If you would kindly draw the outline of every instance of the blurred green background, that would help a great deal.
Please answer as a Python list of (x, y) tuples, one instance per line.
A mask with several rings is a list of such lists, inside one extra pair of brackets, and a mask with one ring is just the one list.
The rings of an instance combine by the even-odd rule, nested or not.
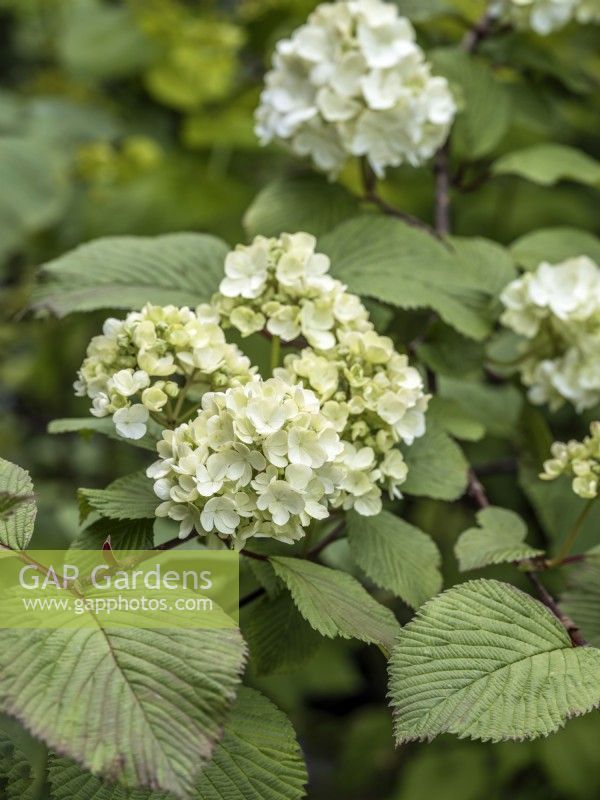
[[(243, 216), (255, 196), (271, 179), (305, 169), (279, 148), (260, 149), (252, 131), (252, 116), (273, 44), (302, 22), (315, 3), (310, 0), (128, 0), (0, 0), (0, 455), (31, 470), (41, 505), (34, 545), (59, 546), (68, 543), (77, 531), (76, 486), (101, 486), (141, 465), (141, 452), (102, 438), (48, 436), (45, 429), (52, 418), (87, 414), (87, 401), (73, 397), (72, 383), (90, 337), (98, 332), (104, 314), (37, 319), (24, 312), (38, 265), (89, 239), (110, 234), (153, 234), (181, 230), (211, 231), (233, 244), (244, 240)], [(297, 672), (251, 679), (291, 714), (306, 754), (311, 778), (309, 797), (372, 800), (473, 800), (503, 798), (586, 800), (600, 796), (599, 714), (571, 722), (561, 734), (535, 743), (489, 745), (443, 738), (433, 743), (393, 748), (390, 715), (385, 698), (385, 663), (377, 651), (352, 643), (328, 642)], [(494, 156), (546, 139), (567, 143), (599, 157), (600, 55), (598, 28), (573, 26), (549, 38), (507, 35), (486, 46), (486, 57), (505, 84), (511, 110), (496, 122)], [(541, 226), (568, 225), (599, 232), (597, 190), (566, 182), (549, 189), (506, 175), (455, 197), (455, 232), (483, 236), (505, 243)], [(406, 513), (435, 537), (444, 555), (448, 585), (458, 579), (451, 549), (458, 533), (473, 522), (469, 505), (414, 501)], [(484, 6), (479, 0), (440, 1), (441, 16), (425, 20), (417, 0), (399, 0), (399, 6), (413, 10), (421, 43), (428, 48), (456, 43)], [(432, 169), (398, 169), (387, 180), (383, 192), (404, 210), (432, 219)], [(495, 501), (518, 507), (513, 475), (490, 478), (488, 486)], [(581, 433), (583, 423), (566, 410), (553, 421), (554, 432)], [(477, 185), (487, 163), (471, 164), (468, 177)], [(401, 322), (409, 332), (421, 319), (406, 312)], [(358, 177), (350, 166), (341, 180), (352, 189)], [(327, 551), (330, 559), (345, 559), (343, 543)], [(489, 457), (506, 455), (492, 440)]]

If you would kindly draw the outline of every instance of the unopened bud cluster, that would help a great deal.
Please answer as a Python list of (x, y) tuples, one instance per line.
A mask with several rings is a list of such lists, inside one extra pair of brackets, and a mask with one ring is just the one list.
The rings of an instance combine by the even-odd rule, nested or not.
[(562, 475), (572, 476), (572, 488), (576, 495), (588, 499), (593, 499), (598, 496), (600, 488), (600, 421), (594, 421), (590, 427), (590, 435), (584, 438), (582, 442), (572, 440), (567, 443), (555, 442), (551, 448), (552, 458), (544, 462), (544, 471), (540, 477), (545, 480), (553, 480)]

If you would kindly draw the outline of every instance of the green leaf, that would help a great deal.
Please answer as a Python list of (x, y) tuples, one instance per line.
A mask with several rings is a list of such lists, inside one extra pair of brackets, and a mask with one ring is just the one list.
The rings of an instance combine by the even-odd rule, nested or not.
[(35, 502), (33, 485), (28, 472), (6, 460), (0, 458), (0, 490), (3, 512), (0, 516), (0, 545), (14, 549), (25, 549), (28, 545), (33, 534), (35, 519), (37, 511)]
[(585, 255), (600, 264), (600, 240), (589, 232), (573, 228), (563, 227), (558, 227), (539, 230), (525, 235), (513, 242), (510, 249), (517, 262), (526, 269), (535, 270), (541, 262), (559, 263), (570, 258)]
[(590, 711), (600, 704), (600, 650), (584, 647), (574, 648), (565, 629), (542, 604), (510, 585), (488, 580), (474, 580), (449, 590), (425, 604), (400, 634), (390, 662), (390, 694), (395, 717), (395, 732), (398, 743), (432, 738), (443, 733), (484, 740), (528, 739), (553, 733), (570, 718)]
[(551, 186), (562, 180), (569, 180), (593, 186), (600, 185), (600, 162), (581, 151), (561, 144), (546, 143), (531, 146), (518, 151), (506, 154), (495, 162), (492, 166), (492, 173), (497, 175), (508, 174), (516, 175), (545, 186)]
[(148, 431), (141, 439), (133, 440), (129, 439), (125, 440), (116, 431), (114, 424), (111, 417), (97, 418), (91, 416), (83, 418), (65, 418), (52, 420), (48, 425), (48, 434), (60, 434), (76, 432), (84, 434), (91, 433), (99, 433), (113, 440), (154, 452), (156, 451), (156, 442), (161, 438), (162, 430), (157, 422), (151, 419), (147, 422)]
[(37, 800), (33, 792), (31, 764), (25, 754), (19, 749), (8, 735), (0, 729), (0, 796), (5, 800)]
[(569, 578), (569, 587), (561, 597), (561, 607), (576, 623), (580, 628), (585, 639), (593, 646), (600, 647), (600, 548), (595, 548), (586, 554), (587, 560), (573, 570)]
[(485, 338), (491, 331), (490, 297), (494, 294), (495, 279), (491, 279), (488, 270), (480, 261), (468, 259), (443, 244), (427, 232), (412, 227), (399, 220), (379, 216), (363, 215), (342, 223), (319, 241), (319, 249), (330, 256), (332, 263), (332, 274), (347, 284), (352, 291), (404, 309), (430, 308), (436, 311), (444, 321), (466, 336), (479, 340)]
[(157, 54), (157, 48), (151, 40), (144, 36), (130, 8), (122, 8), (93, 0), (80, 0), (62, 21), (59, 29), (58, 46), (58, 55), (64, 66), (76, 76), (99, 80), (113, 79), (135, 74), (151, 63)]
[(146, 477), (144, 470), (120, 478), (111, 483), (106, 489), (96, 489), (80, 488), (78, 492), (82, 520), (85, 520), (92, 510), (97, 511), (100, 515), (116, 520), (131, 520), (147, 518), (154, 519), (157, 505), (157, 498), (154, 493), (152, 481)]
[(500, 294), (507, 284), (518, 276), (514, 259), (511, 252), (497, 243), (481, 237), (464, 237), (452, 236), (447, 238), (456, 255), (463, 264), (464, 270), (472, 270), (477, 276), (477, 283), (481, 286), (486, 286), (488, 290), (494, 297)]
[(282, 592), (272, 600), (267, 596), (262, 598), (248, 609), (248, 622), (242, 628), (250, 650), (252, 665), (257, 675), (267, 675), (295, 670), (312, 657), (322, 642), (321, 636), (303, 618), (294, 604), (288, 592)]
[(455, 546), (455, 552), (461, 571), (476, 569), (490, 565), (516, 561), (543, 555), (543, 551), (526, 545), (527, 526), (519, 515), (507, 509), (491, 506), (479, 511), (476, 516), (479, 527), (468, 529), (461, 534)]
[(83, 245), (43, 266), (41, 276), (48, 282), (38, 287), (34, 295), (33, 308), (45, 309), (59, 316), (78, 311), (88, 311), (103, 308), (139, 308), (148, 302), (162, 305), (169, 304), (193, 306), (210, 300), (222, 277), (224, 260), (229, 248), (224, 242), (210, 235), (191, 233), (177, 233), (154, 237), (119, 236), (102, 238)]
[(244, 226), (249, 238), (261, 234), (267, 236), (278, 236), (284, 232), (305, 231), (318, 237), (331, 230), (342, 221), (358, 213), (359, 209), (358, 200), (339, 184), (329, 182), (321, 176), (308, 174), (280, 179), (268, 184), (256, 197), (244, 216)]
[(34, 138), (0, 138), (0, 186), (4, 187), (0, 200), (0, 258), (16, 249), (23, 237), (41, 230), (57, 221), (63, 212), (69, 197), (69, 191), (64, 163), (55, 150)]
[(454, 48), (447, 48), (433, 51), (429, 53), (434, 72), (447, 78), (458, 100), (459, 111), (452, 129), (451, 141), (453, 150), (458, 156), (472, 161), (487, 155), (500, 143), (508, 129), (511, 119), (510, 95), (486, 62)]
[(394, 4), (398, 7), (399, 13), (414, 22), (424, 22), (434, 17), (454, 12), (452, 4), (443, 0), (394, 0)]
[(198, 771), (209, 762), (235, 691), (246, 653), (238, 630), (157, 630), (125, 628), (106, 629), (98, 628), (75, 629), (68, 627), (42, 630), (0, 629), (0, 709), (21, 721), (33, 735), (44, 740), (53, 750), (63, 753), (97, 774), (131, 787), (141, 786), (168, 791), (181, 798), (191, 798)]
[[(304, 795), (304, 787), (307, 777), (301, 751), (289, 720), (265, 697), (253, 689), (240, 687), (237, 699), (224, 730), (223, 738), (216, 746), (212, 760), (203, 770), (192, 796), (196, 800), (300, 800)], [(49, 778), (55, 800), (168, 800), (169, 795), (138, 789), (130, 790), (115, 784), (106, 784), (67, 759), (51, 758), (49, 769)]]
[(291, 724), (287, 717), (259, 692), (242, 687), (230, 719), (226, 726), (222, 743), (217, 746), (213, 760), (201, 775), (195, 796), (196, 800), (299, 800), (305, 796), (304, 787), (308, 778), (301, 751)]
[(351, 554), (358, 565), (376, 585), (394, 593), (415, 609), (442, 589), (442, 577), (440, 571), (441, 558), (437, 547), (429, 535), (389, 512), (384, 511), (373, 517), (362, 517), (355, 513), (348, 514), (348, 536)]
[[(539, 477), (541, 465), (524, 464), (519, 471), (519, 482), (527, 498), (533, 507), (542, 527), (550, 539), (555, 543), (561, 542), (574, 525), (580, 514), (585, 502), (573, 493), (570, 479), (565, 476), (553, 481), (542, 481)], [(598, 532), (600, 528), (600, 503), (596, 503), (586, 518), (579, 532), (574, 548), (574, 552), (582, 552), (598, 544)]]
[(374, 600), (355, 578), (347, 574), (303, 559), (284, 557), (271, 557), (270, 562), (289, 590), (298, 609), (310, 625), (326, 637), (354, 638), (379, 645), (389, 652), (400, 627), (391, 611)]
[(463, 495), (467, 486), (468, 464), (459, 446), (432, 420), (428, 420), (425, 435), (415, 440), (411, 446), (404, 448), (404, 454), (408, 469), (408, 476), (402, 487), (403, 493), (443, 500), (455, 500)]
[(485, 356), (485, 352), (483, 344), (467, 338), (440, 321), (435, 321), (427, 335), (426, 342), (417, 345), (416, 350), (418, 357), (422, 362), (436, 373), (453, 377), (477, 377), (482, 371), (482, 366)]
[(462, 440), (473, 441), (479, 441), (485, 434), (485, 428), (483, 424), (468, 413), (455, 401), (434, 395), (429, 404), (428, 411), (428, 420), (433, 420), (450, 435)]
[(75, 537), (70, 547), (79, 550), (100, 550), (105, 541), (110, 537), (111, 545), (113, 550), (147, 550), (152, 549), (154, 542), (154, 519), (145, 518), (139, 519), (129, 519), (121, 520), (100, 518), (88, 526)]
[(500, 386), (446, 377), (439, 379), (439, 392), (441, 397), (454, 401), (465, 413), (482, 424), (490, 435), (503, 438), (514, 439), (517, 431), (523, 404), (523, 397), (517, 388), (511, 385)]

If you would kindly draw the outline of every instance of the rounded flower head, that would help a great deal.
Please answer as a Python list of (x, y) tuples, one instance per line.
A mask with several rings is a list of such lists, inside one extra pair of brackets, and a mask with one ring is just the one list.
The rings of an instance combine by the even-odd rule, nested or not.
[(75, 385), (76, 394), (92, 399), (91, 413), (98, 417), (112, 415), (118, 433), (125, 438), (139, 439), (144, 435), (149, 414), (163, 414), (172, 400), (176, 406), (183, 390), (188, 397), (209, 389), (221, 389), (251, 380), (253, 371), (248, 360), (235, 345), (228, 344), (218, 322), (218, 314), (209, 306), (199, 306), (195, 311), (185, 308), (153, 306), (148, 304), (139, 312), (131, 312), (124, 320), (106, 319), (102, 335), (92, 338)]
[(310, 157), (319, 169), (335, 177), (350, 156), (366, 156), (376, 174), (383, 175), (386, 167), (407, 163), (417, 165), (428, 159), (445, 140), (456, 111), (456, 107), (445, 78), (432, 76), (422, 50), (416, 43), (414, 29), (406, 18), (400, 17), (394, 4), (376, 0), (342, 0), (319, 5), (304, 24), (287, 39), (279, 41), (256, 115), (256, 131), (263, 145), (275, 139), (288, 142), (296, 154)]
[(520, 367), (522, 382), (529, 387), (530, 400), (537, 404), (549, 403), (551, 408), (559, 408), (567, 399), (579, 410), (592, 407), (600, 401), (600, 269), (591, 259), (581, 256), (556, 265), (541, 263), (534, 272), (527, 273), (509, 284), (500, 296), (505, 308), (501, 318), (502, 323), (528, 340)]
[(220, 285), (220, 293), (213, 298), (213, 304), (220, 312), (225, 325), (233, 326), (246, 336), (264, 329), (286, 342), (302, 337), (312, 346), (323, 349), (335, 345), (335, 330), (340, 326), (359, 329), (368, 328), (368, 314), (358, 297), (347, 292), (345, 286), (328, 274), (330, 262), (326, 255), (315, 252), (316, 239), (308, 233), (294, 233), (271, 239), (259, 236), (248, 246), (240, 245), (226, 257), (225, 276)]
[(382, 507), (381, 490), (386, 489), (392, 497), (400, 497), (399, 486), (406, 480), (407, 468), (400, 451), (394, 446), (400, 443), (409, 445), (425, 432), (425, 414), (430, 397), (424, 393), (423, 381), (419, 372), (408, 364), (407, 357), (396, 352), (390, 339), (379, 335), (372, 329), (361, 331), (337, 329), (335, 347), (322, 351), (306, 348), (298, 355), (287, 355), (284, 368), (276, 370), (276, 375), (291, 383), (300, 380), (317, 394), (322, 404), (323, 413), (344, 441), (344, 449), (338, 461), (345, 471), (340, 489), (333, 502), (345, 508), (353, 507), (362, 515), (378, 514)]
[(155, 493), (163, 501), (157, 508), (157, 515), (170, 517), (180, 522), (180, 534), (183, 538), (195, 529), (199, 533), (215, 532), (222, 537), (231, 537), (238, 548), (250, 537), (268, 537), (291, 543), (303, 536), (312, 519), (322, 519), (328, 516), (330, 503), (343, 476), (343, 470), (335, 464), (343, 449), (339, 434), (321, 411), (318, 398), (311, 390), (274, 378), (264, 381), (257, 379), (237, 387), (204, 395), (201, 409), (194, 420), (164, 432), (157, 447), (160, 458), (148, 470), (148, 476), (155, 480)]
[(582, 442), (572, 440), (567, 443), (555, 442), (551, 448), (552, 458), (544, 462), (544, 472), (539, 476), (544, 480), (553, 480), (562, 475), (569, 475), (572, 479), (572, 486), (574, 493), (585, 499), (595, 499), (600, 493), (600, 421), (591, 423), (590, 430), (590, 435), (584, 438)]

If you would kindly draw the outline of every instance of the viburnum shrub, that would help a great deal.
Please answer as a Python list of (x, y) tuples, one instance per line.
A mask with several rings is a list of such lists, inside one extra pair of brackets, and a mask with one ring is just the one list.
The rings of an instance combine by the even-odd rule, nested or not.
[[(487, 223), (473, 192), (492, 181), (517, 180), (550, 187), (563, 178), (584, 185), (597, 202), (600, 165), (581, 150), (541, 139), (539, 120), (523, 134), (540, 101), (529, 67), (549, 58), (545, 35), (598, 21), (600, 9), (594, 0), (495, 0), (456, 37), (457, 20), (438, 26), (439, 4), (345, 0), (317, 5), (304, 24), (276, 42), (255, 113), (256, 139), (295, 161), (287, 176), (274, 175), (245, 213), (246, 242), (229, 244), (206, 232), (95, 239), (43, 266), (32, 308), (58, 314), (104, 311), (75, 381), (75, 392), (89, 407), (79, 418), (54, 420), (51, 433), (96, 432), (135, 448), (141, 468), (101, 489), (80, 489), (82, 528), (74, 548), (114, 550), (201, 548), (239, 553), (242, 585), (240, 630), (207, 631), (204, 640), (178, 631), (125, 631), (102, 648), (85, 632), (0, 630), (0, 708), (48, 744), (47, 773), (52, 798), (198, 798), (202, 800), (293, 800), (304, 796), (307, 773), (290, 721), (250, 686), (256, 678), (308, 662), (322, 638), (354, 639), (376, 646), (388, 669), (390, 710), (397, 744), (449, 734), (492, 742), (541, 738), (600, 705), (600, 653), (598, 577), (600, 504), (600, 242), (583, 229), (542, 225), (508, 246), (486, 239)], [(25, 471), (3, 459), (0, 463), (0, 549), (28, 552), (36, 510), (32, 482)], [(120, 726), (87, 725), (87, 711), (70, 711), (84, 685), (89, 709), (119, 711)], [(565, 100), (557, 137), (575, 121), (582, 76), (561, 87)], [(163, 65), (147, 76), (152, 93), (170, 95)], [(421, 199), (422, 217), (403, 210), (412, 192)], [(459, 207), (468, 219), (455, 236), (452, 218)], [(50, 697), (58, 698), (65, 715), (49, 715)], [(171, 105), (185, 108), (190, 96), (179, 89)], [(243, 43), (237, 34), (229, 43), (229, 63)], [(456, 531), (456, 509), (474, 516)]]

